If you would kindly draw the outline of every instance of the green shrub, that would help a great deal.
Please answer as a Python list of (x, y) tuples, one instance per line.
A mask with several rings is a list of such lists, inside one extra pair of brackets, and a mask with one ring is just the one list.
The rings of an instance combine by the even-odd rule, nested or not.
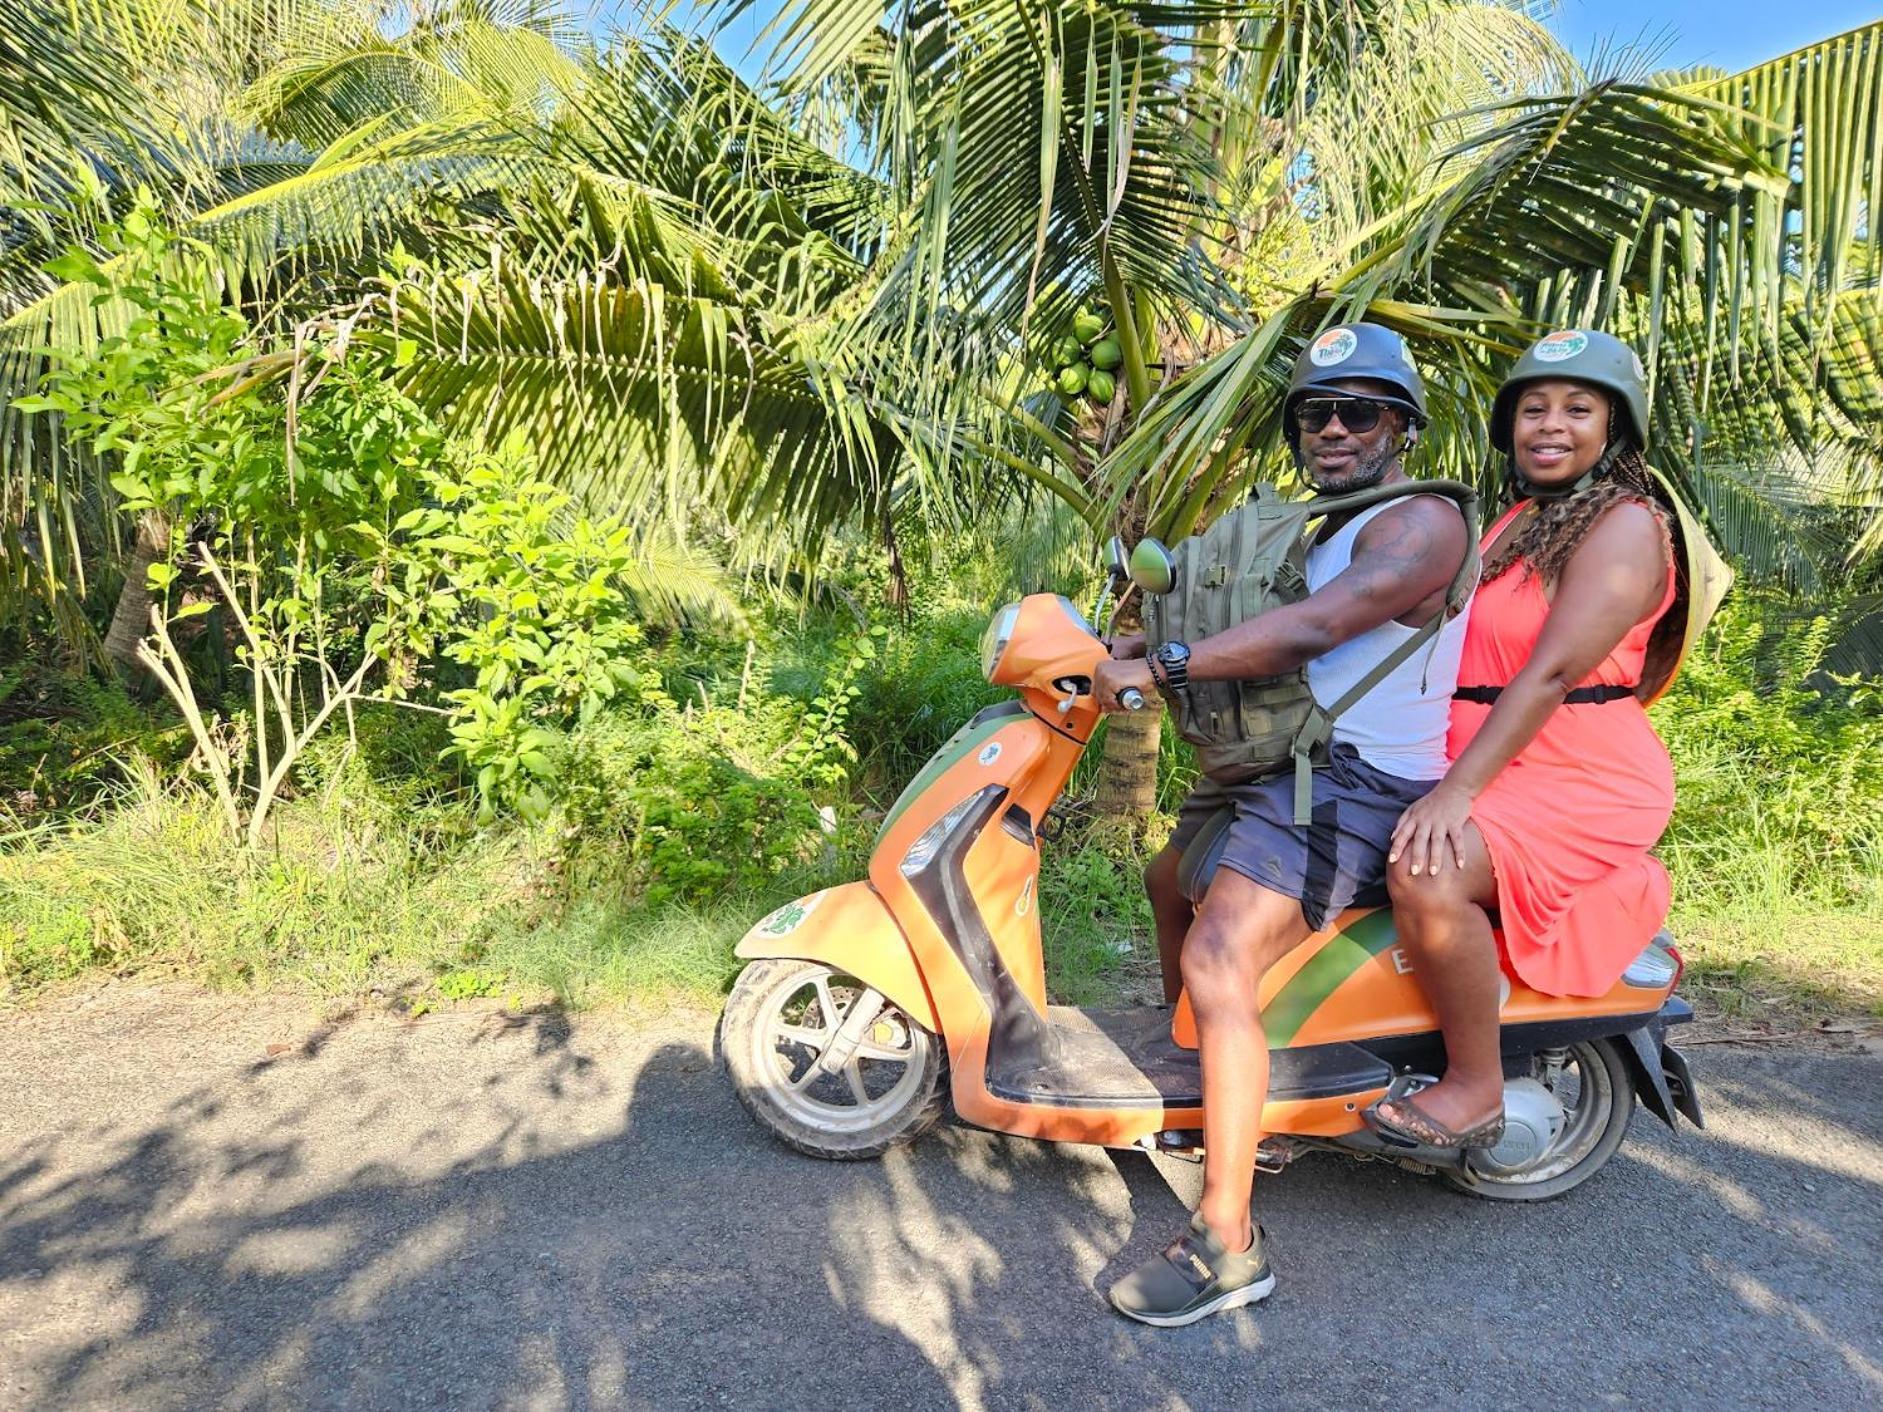
[(185, 729), (155, 721), (115, 683), (29, 661), (0, 670), (0, 820), (9, 816), (24, 821), (67, 814), (90, 807), (105, 790), (124, 781), (123, 760), (132, 755), (152, 756), (168, 764), (181, 761), (189, 749)]
[[(1829, 638), (1823, 621), (1779, 642), (1752, 605), (1727, 613), (1653, 716), (1675, 763), (1678, 807), (1661, 849), (1674, 873), (1678, 905), (1712, 914), (1744, 909), (1773, 915), (1802, 906), (1883, 913), (1883, 719), (1877, 684), (1849, 683), (1821, 691), (1807, 686)], [(1758, 671), (1761, 660), (1774, 664), (1768, 675)]]
[(606, 712), (578, 727), (571, 737), (564, 807), (572, 839), (570, 886), (636, 886), (652, 908), (675, 901), (702, 902), (727, 892), (760, 889), (788, 869), (805, 866), (836, 850), (856, 753), (846, 734), (861, 672), (876, 658), (877, 633), (864, 633), (841, 642), (818, 694), (809, 703), (747, 686), (742, 705), (662, 706), (645, 712)]
[(642, 716), (607, 712), (572, 734), (565, 807), (568, 825), (578, 836), (571, 887), (639, 883), (648, 905), (709, 898), (729, 889), (759, 886), (789, 865), (809, 861), (825, 843), (817, 806), (800, 780), (776, 771), (776, 764), (793, 739), (801, 718), (795, 703), (768, 701), (742, 712), (723, 708)]
[(850, 732), (859, 752), (865, 788), (881, 803), (887, 803), (957, 729), (984, 706), (1013, 696), (1011, 689), (990, 686), (983, 676), (978, 642), (996, 604), (984, 609), (957, 607), (915, 617), (891, 627), (877, 667), (861, 682)]

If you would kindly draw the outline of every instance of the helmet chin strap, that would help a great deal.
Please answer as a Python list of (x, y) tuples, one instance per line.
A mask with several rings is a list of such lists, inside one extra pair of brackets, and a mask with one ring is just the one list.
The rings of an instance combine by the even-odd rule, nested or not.
[(1590, 487), (1608, 469), (1613, 454), (1606, 451), (1592, 468), (1572, 482), (1558, 485), (1540, 485), (1526, 478), (1518, 468), (1514, 455), (1507, 458), (1506, 480), (1516, 491), (1519, 497), (1537, 500), (1558, 500), (1568, 498)]

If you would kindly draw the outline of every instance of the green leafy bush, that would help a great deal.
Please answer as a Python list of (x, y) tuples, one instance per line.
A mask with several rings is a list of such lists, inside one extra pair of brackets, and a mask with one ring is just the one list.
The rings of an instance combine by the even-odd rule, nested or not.
[(570, 739), (565, 810), (572, 846), (571, 885), (589, 886), (606, 877), (642, 889), (647, 905), (707, 900), (728, 892), (760, 888), (786, 870), (803, 867), (839, 849), (854, 751), (846, 734), (859, 676), (876, 655), (876, 632), (848, 638), (818, 694), (810, 703), (749, 688), (742, 706), (664, 704), (646, 713), (610, 711), (578, 727)]
[(759, 885), (786, 866), (813, 857), (823, 838), (817, 807), (800, 780), (775, 768), (800, 722), (797, 703), (773, 701), (741, 711), (722, 709), (641, 715), (611, 711), (578, 728), (571, 737), (565, 814), (573, 839), (570, 883), (575, 890), (600, 884), (638, 886), (650, 906), (674, 899), (703, 899), (732, 888)]
[(919, 614), (890, 628), (878, 666), (859, 683), (852, 734), (860, 756), (866, 788), (882, 803), (893, 799), (905, 783), (960, 726), (985, 705), (1012, 697), (1011, 689), (989, 686), (982, 673), (978, 641), (993, 610), (956, 606)]
[(0, 669), (0, 820), (9, 816), (26, 822), (81, 810), (93, 804), (101, 792), (122, 780), (125, 757), (142, 754), (174, 765), (188, 753), (184, 728), (152, 720), (116, 683), (28, 661)]
[(1826, 619), (1780, 639), (1752, 602), (1723, 614), (1704, 649), (1693, 656), (1673, 690), (1654, 710), (1654, 719), (1673, 756), (1678, 806), (1661, 851), (1674, 871), (1678, 905), (1716, 910), (1742, 908), (1775, 912), (1799, 905), (1883, 911), (1883, 688), (1876, 683), (1810, 684), (1830, 638)]

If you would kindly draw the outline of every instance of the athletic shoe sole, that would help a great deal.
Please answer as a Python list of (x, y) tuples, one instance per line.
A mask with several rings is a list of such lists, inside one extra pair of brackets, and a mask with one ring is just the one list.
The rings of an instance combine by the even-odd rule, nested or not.
[(1156, 1314), (1127, 1309), (1114, 1304), (1118, 1312), (1136, 1321), (1159, 1327), (1179, 1327), (1189, 1325), (1220, 1311), (1256, 1304), (1267, 1298), (1276, 1287), (1276, 1277), (1271, 1273), (1266, 1277), (1229, 1291), (1195, 1308), (1174, 1314)]

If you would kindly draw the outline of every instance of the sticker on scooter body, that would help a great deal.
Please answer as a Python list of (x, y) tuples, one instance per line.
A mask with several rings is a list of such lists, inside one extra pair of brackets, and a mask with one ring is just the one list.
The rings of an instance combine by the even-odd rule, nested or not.
[(754, 930), (758, 934), (770, 937), (782, 937), (795, 932), (818, 906), (825, 894), (818, 892), (807, 897), (798, 899), (783, 905), (758, 924)]
[(977, 755), (977, 763), (985, 767), (993, 765), (998, 759), (1002, 752), (1001, 742), (995, 741), (986, 745)]

